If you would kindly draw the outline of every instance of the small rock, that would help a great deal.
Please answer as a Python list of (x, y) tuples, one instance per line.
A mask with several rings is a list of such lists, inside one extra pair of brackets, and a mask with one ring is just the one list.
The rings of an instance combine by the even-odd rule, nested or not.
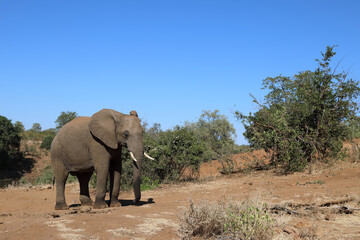
[(11, 216), (13, 215), (10, 213), (8, 214), (0, 214), (0, 217), (4, 217)]
[(53, 217), (54, 218), (58, 218), (61, 216), (59, 214), (55, 213), (50, 213), (49, 215)]
[(92, 209), (92, 207), (90, 206), (84, 206), (80, 208), (80, 213), (87, 213), (91, 211)]
[(325, 220), (329, 221), (332, 220), (333, 220), (333, 218), (330, 214), (326, 214), (325, 216)]
[(284, 227), (283, 228), (283, 232), (287, 233), (291, 235), (299, 235), (299, 231), (295, 228), (290, 226), (286, 226)]

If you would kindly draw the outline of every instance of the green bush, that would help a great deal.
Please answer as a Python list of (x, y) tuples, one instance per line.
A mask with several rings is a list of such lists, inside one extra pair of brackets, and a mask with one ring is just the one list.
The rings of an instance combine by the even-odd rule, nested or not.
[(44, 169), (43, 170), (41, 175), (36, 178), (34, 183), (35, 185), (52, 184), (54, 176), (52, 168), (53, 167), (49, 165)]
[(21, 135), (21, 128), (19, 124), (14, 125), (10, 122), (12, 121), (3, 116), (0, 116), (0, 165), (1, 169), (5, 169), (16, 168), (17, 162), (21, 157), (20, 150), (19, 152), (21, 138), (20, 133)]
[(141, 191), (152, 190), (158, 187), (159, 185), (159, 179), (153, 180), (146, 176), (144, 176), (142, 177), (141, 186)]
[(43, 148), (49, 150), (51, 149), (51, 145), (54, 138), (54, 136), (46, 136), (43, 140), (41, 146), (40, 144), (40, 148)]
[[(35, 185), (51, 184), (53, 183), (54, 175), (51, 164), (45, 168), (43, 169), (41, 175), (36, 178), (34, 182)], [(72, 183), (77, 181), (77, 177), (70, 174), (69, 175), (67, 181), (67, 183)]]
[(308, 163), (316, 160), (325, 162), (329, 158), (333, 158), (338, 155), (342, 147), (342, 141), (349, 136), (349, 121), (355, 118), (358, 111), (357, 99), (360, 94), (359, 82), (347, 78), (347, 74), (343, 72), (337, 73), (329, 66), (335, 53), (332, 47), (327, 47), (326, 52), (322, 54), (322, 60), (316, 60), (319, 65), (314, 71), (307, 70), (290, 77), (279, 76), (266, 78), (263, 82), (264, 89), (268, 89), (269, 93), (265, 97), (264, 104), (260, 104), (254, 97), (254, 102), (259, 105), (259, 110), (253, 115), (245, 116), (236, 111), (236, 116), (243, 121), (245, 128), (244, 136), (248, 139), (251, 146), (264, 149), (272, 155), (272, 163), (282, 165), (286, 172), (300, 171), (304, 169)]
[(196, 134), (192, 130), (185, 127), (176, 126), (173, 130), (161, 131), (156, 137), (148, 136), (144, 137), (144, 141), (145, 151), (157, 160), (153, 161), (145, 159), (143, 166), (143, 170), (144, 174), (151, 174), (147, 177), (154, 180), (158, 178), (161, 182), (166, 181), (170, 181), (179, 180), (186, 168), (196, 172), (198, 171), (204, 155), (206, 148), (205, 144), (197, 138)]

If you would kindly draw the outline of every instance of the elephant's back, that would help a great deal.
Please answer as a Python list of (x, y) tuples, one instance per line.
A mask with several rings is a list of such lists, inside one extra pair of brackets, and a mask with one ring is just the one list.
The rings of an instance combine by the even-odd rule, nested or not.
[(66, 159), (71, 166), (73, 161), (89, 161), (89, 154), (88, 152), (91, 136), (88, 124), (91, 119), (90, 117), (78, 117), (63, 126), (59, 131), (52, 142), (51, 151), (52, 156), (63, 159)]
[(86, 133), (90, 134), (90, 131), (88, 125), (91, 119), (91, 117), (77, 117), (63, 126), (56, 135), (53, 142), (54, 144), (60, 143), (64, 141), (68, 141), (74, 138), (78, 140), (82, 135), (86, 135)]

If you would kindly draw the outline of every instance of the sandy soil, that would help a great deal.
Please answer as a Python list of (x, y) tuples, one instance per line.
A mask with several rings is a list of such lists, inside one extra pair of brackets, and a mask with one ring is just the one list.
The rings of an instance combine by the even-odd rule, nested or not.
[(0, 190), (0, 239), (66, 239), (70, 240), (85, 239), (182, 239), (179, 232), (180, 218), (183, 214), (184, 210), (188, 209), (190, 200), (196, 203), (207, 201), (212, 202), (222, 200), (243, 201), (248, 199), (268, 203), (273, 209), (273, 215), (277, 222), (275, 230), (277, 239), (298, 239), (317, 236), (317, 239), (360, 239), (360, 164), (346, 163), (315, 171), (311, 174), (305, 173), (298, 173), (286, 176), (278, 174), (272, 170), (233, 174), (229, 176), (220, 176), (218, 169), (219, 162), (205, 164), (201, 169), (201, 180), (174, 185), (163, 185), (159, 189), (142, 192), (142, 203), (138, 207), (132, 204), (133, 192), (122, 192), (119, 197), (122, 207), (97, 210), (79, 205), (79, 189), (78, 184), (67, 185), (66, 192), (67, 203), (71, 206), (70, 210), (62, 211), (54, 211), (55, 191), (50, 185), (38, 187), (12, 187)]

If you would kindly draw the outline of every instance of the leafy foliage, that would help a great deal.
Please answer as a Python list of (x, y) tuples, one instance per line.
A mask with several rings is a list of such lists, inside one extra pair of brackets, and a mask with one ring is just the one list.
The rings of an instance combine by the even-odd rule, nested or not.
[(351, 119), (348, 123), (349, 131), (349, 139), (358, 138), (360, 138), (360, 117), (356, 116), (355, 117)]
[(349, 135), (349, 125), (346, 123), (355, 118), (358, 108), (356, 100), (360, 93), (359, 82), (347, 78), (346, 72), (337, 73), (329, 67), (334, 54), (333, 47), (327, 47), (326, 52), (322, 54), (322, 60), (317, 59), (318, 67), (313, 71), (307, 70), (290, 77), (279, 76), (266, 78), (263, 82), (264, 89), (268, 89), (269, 93), (265, 97), (265, 104), (260, 104), (254, 97), (254, 102), (258, 104), (260, 108), (254, 115), (245, 116), (238, 112), (235, 114), (238, 118), (242, 119), (246, 130), (244, 135), (249, 141), (251, 145), (257, 148), (263, 148), (267, 151), (272, 153), (272, 160), (275, 164), (280, 163), (288, 171), (298, 171), (304, 169), (307, 164), (315, 159), (324, 161), (329, 157), (335, 157), (341, 149), (343, 140)]
[[(50, 166), (49, 164), (47, 167), (43, 169), (41, 175), (36, 178), (34, 183), (35, 185), (52, 184), (54, 179), (54, 175), (51, 164)], [(77, 177), (70, 174), (69, 175), (67, 179), (67, 183), (72, 183), (77, 181)]]
[(50, 150), (52, 142), (54, 138), (54, 136), (49, 135), (47, 136), (43, 139), (41, 146), (40, 144), (40, 148), (44, 148), (45, 149)]
[(220, 115), (218, 109), (213, 111), (203, 111), (197, 122), (193, 123), (186, 123), (186, 127), (190, 130), (194, 132), (195, 134), (206, 146), (207, 151), (204, 155), (204, 161), (219, 159), (226, 155), (228, 155), (237, 152), (236, 145), (234, 139), (236, 135), (234, 126), (230, 123), (225, 115)]
[[(187, 128), (178, 126), (172, 130), (162, 131), (159, 124), (153, 124), (155, 125), (143, 134), (144, 150), (155, 159), (154, 161), (144, 158), (142, 166), (142, 183), (152, 182), (157, 184), (163, 182), (179, 180), (186, 169), (190, 169), (195, 172), (198, 171), (205, 149), (205, 145), (198, 139), (194, 133)], [(128, 153), (127, 149), (123, 149), (123, 166), (122, 183), (125, 188), (129, 188), (132, 183), (132, 174), (133, 164)]]
[(10, 120), (3, 116), (0, 116), (0, 167), (3, 169), (10, 168), (14, 166), (20, 155), (19, 149), (20, 145), (21, 137), (20, 138), (21, 128), (19, 124), (15, 125), (12, 124)]
[(64, 125), (79, 116), (78, 115), (76, 112), (67, 111), (65, 112), (63, 111), (58, 117), (56, 121), (55, 120), (56, 125), (56, 129), (59, 129), (64, 126)]
[(34, 123), (32, 126), (31, 130), (35, 132), (40, 132), (42, 128), (40, 124), (41, 123)]

